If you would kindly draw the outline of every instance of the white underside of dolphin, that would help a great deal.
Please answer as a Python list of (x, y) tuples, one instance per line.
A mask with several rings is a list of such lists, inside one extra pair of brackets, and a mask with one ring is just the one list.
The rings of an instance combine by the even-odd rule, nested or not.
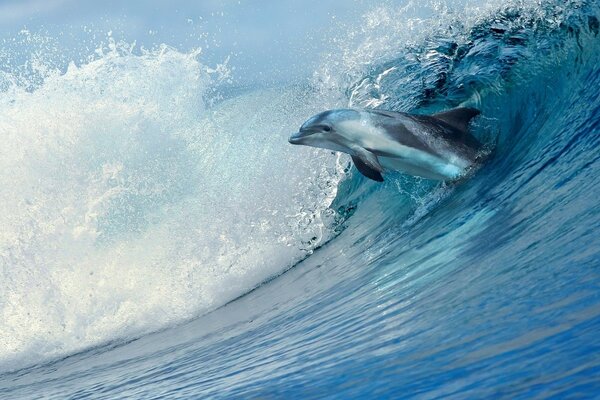
[(382, 173), (387, 170), (400, 171), (411, 175), (438, 180), (456, 180), (463, 176), (475, 161), (480, 144), (468, 131), (469, 121), (480, 112), (470, 108), (459, 108), (430, 116), (425, 116), (376, 110), (362, 110), (348, 109), (327, 111), (311, 118), (302, 126), (299, 132), (290, 138), (290, 143), (307, 145), (345, 152), (351, 155), (355, 165), (362, 174), (373, 180), (383, 181)]

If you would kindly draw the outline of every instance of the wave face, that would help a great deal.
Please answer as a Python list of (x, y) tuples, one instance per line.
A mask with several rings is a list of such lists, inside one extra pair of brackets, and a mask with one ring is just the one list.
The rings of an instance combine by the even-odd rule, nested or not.
[[(375, 7), (357, 22), (348, 20), (310, 80), (279, 87), (231, 90), (232, 71), (225, 65), (207, 67), (199, 51), (186, 53), (167, 46), (141, 51), (111, 40), (86, 62), (60, 71), (37, 59), (28, 71), (7, 67), (0, 73), (0, 227), (0, 344), (0, 394), (11, 397), (190, 397), (492, 397), (592, 396), (600, 390), (599, 330), (600, 326), (600, 215), (598, 211), (600, 160), (600, 9), (594, 1), (539, 2), (440, 3)], [(473, 131), (492, 150), (489, 159), (466, 183), (442, 184), (391, 173), (382, 186), (366, 180), (350, 167), (348, 159), (322, 150), (288, 146), (287, 138), (306, 118), (320, 110), (348, 105), (428, 113), (464, 104), (482, 109)]]

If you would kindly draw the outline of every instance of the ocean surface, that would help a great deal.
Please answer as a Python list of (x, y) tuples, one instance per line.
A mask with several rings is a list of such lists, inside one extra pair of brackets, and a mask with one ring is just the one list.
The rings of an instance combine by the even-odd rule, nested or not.
[[(0, 2), (0, 399), (325, 398), (600, 398), (600, 5), (596, 0), (374, 1), (229, 1), (187, 5), (183, 1), (95, 5), (91, 2)], [(288, 144), (287, 139), (309, 116), (329, 108), (364, 107), (420, 113), (436, 112), (458, 106), (478, 107), (482, 112), (471, 128), (491, 154), (466, 181), (446, 184), (390, 172), (382, 185), (360, 176), (346, 155)]]

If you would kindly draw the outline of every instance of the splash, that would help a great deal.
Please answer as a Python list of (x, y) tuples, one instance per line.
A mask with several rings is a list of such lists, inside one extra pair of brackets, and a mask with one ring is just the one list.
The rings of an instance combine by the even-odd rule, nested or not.
[(0, 134), (4, 140), (0, 150), (0, 303), (0, 363), (10, 370), (38, 360), (69, 354), (88, 347), (141, 334), (200, 315), (226, 303), (293, 265), (329, 237), (335, 214), (328, 209), (343, 174), (330, 155), (317, 152), (290, 150), (286, 138), (306, 115), (323, 106), (312, 100), (306, 89), (260, 90), (224, 102), (216, 89), (228, 76), (227, 65), (210, 68), (200, 63), (201, 51), (182, 53), (165, 45), (150, 51), (135, 51), (133, 46), (111, 41), (88, 62), (78, 66), (71, 62), (66, 71), (45, 67), (38, 59), (32, 81), (5, 70), (0, 87)]

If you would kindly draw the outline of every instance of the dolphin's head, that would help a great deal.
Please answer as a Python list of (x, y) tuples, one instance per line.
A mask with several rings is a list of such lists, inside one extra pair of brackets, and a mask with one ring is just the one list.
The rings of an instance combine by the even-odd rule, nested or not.
[(301, 126), (299, 132), (292, 135), (289, 139), (290, 144), (298, 144), (328, 149), (336, 151), (341, 151), (348, 152), (348, 141), (343, 135), (341, 123), (352, 120), (360, 120), (361, 116), (359, 111), (351, 109), (337, 109), (323, 112), (312, 117)]

